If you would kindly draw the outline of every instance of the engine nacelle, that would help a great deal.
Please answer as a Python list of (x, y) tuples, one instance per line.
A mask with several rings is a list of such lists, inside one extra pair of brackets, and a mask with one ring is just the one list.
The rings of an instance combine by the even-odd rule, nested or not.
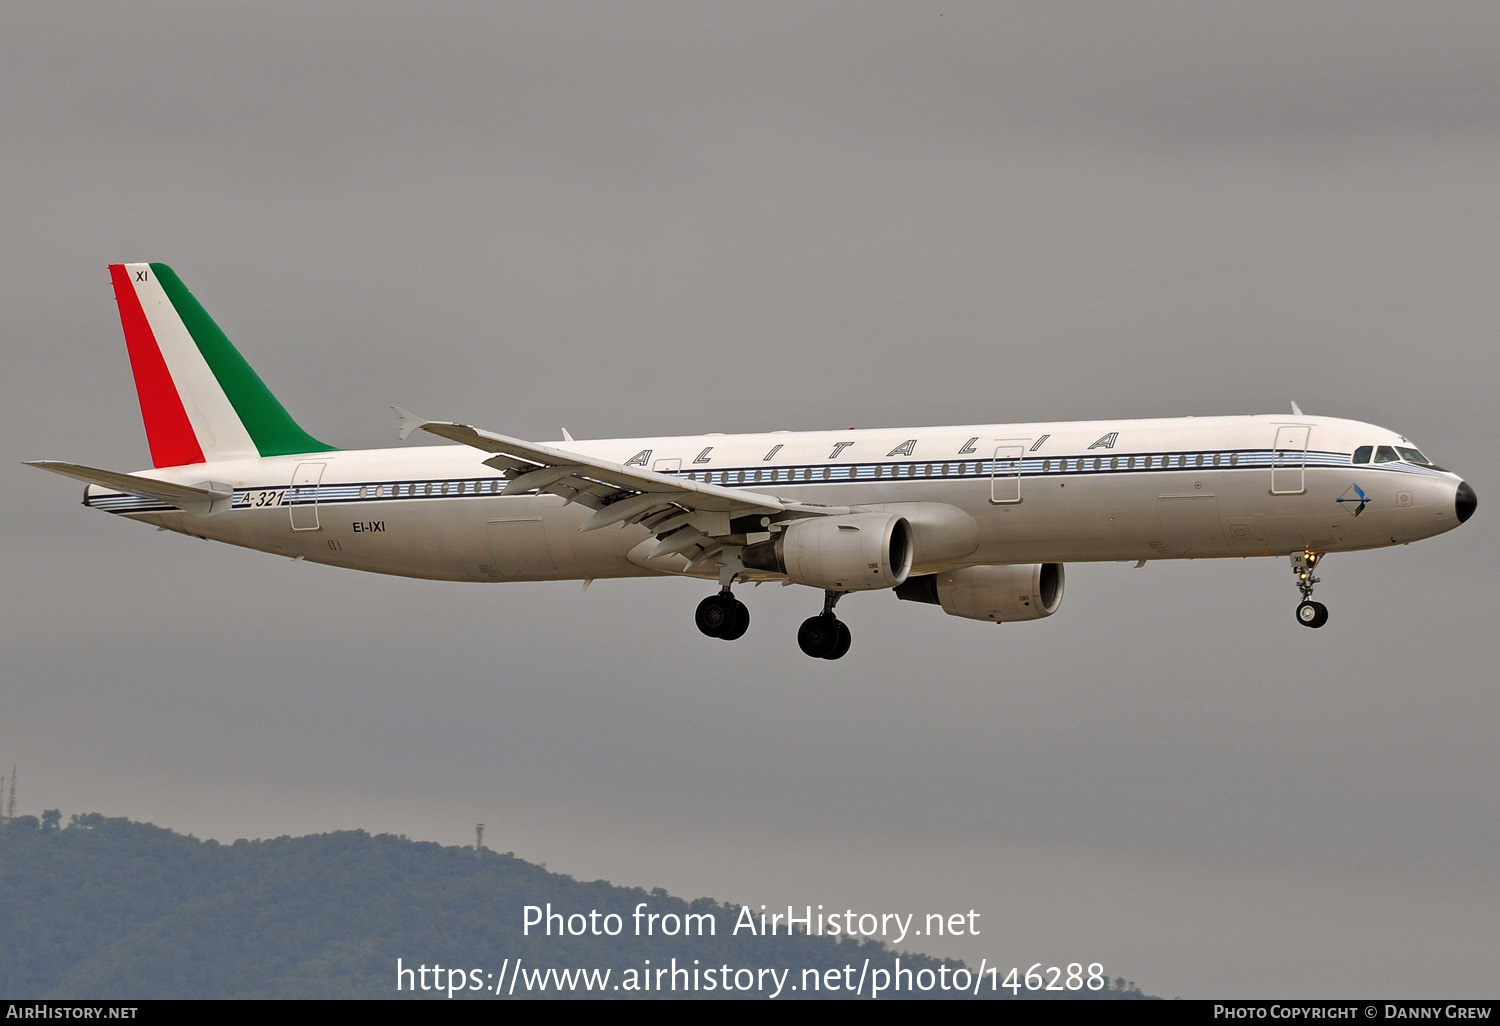
[(799, 519), (791, 523), (772, 540), (745, 546), (741, 558), (747, 568), (783, 573), (794, 583), (843, 592), (894, 588), (906, 580), (912, 566), (912, 528), (903, 516), (877, 513)]
[(1063, 595), (1065, 578), (1063, 565), (1058, 563), (980, 566), (911, 578), (896, 589), (897, 597), (906, 600), (938, 604), (950, 615), (997, 623), (1039, 619), (1051, 615), (1059, 606)]

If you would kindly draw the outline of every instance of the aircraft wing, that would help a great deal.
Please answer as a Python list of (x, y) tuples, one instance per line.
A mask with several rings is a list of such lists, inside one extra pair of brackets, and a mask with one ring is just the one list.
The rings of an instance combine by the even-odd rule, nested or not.
[(619, 464), (454, 423), (428, 421), (394, 407), (401, 420), (402, 439), (418, 429), (495, 454), (485, 464), (503, 472), (509, 481), (502, 495), (534, 490), (551, 493), (596, 510), (579, 528), (583, 532), (612, 525), (641, 523), (664, 540), (653, 555), (686, 550), (690, 538), (729, 534), (729, 520), (744, 516), (810, 516), (848, 513), (848, 509), (793, 502), (766, 493), (722, 486)]

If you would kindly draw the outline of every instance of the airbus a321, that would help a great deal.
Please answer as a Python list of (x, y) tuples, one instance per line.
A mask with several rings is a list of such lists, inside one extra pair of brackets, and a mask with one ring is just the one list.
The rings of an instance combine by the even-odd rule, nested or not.
[(1402, 436), (1375, 425), (1292, 412), (1282, 415), (1047, 423), (531, 442), (462, 424), (427, 420), (398, 409), (401, 439), (419, 430), (458, 444), (355, 451), (318, 442), (291, 418), (169, 266), (140, 262), (110, 268), (154, 467), (131, 474), (48, 460), (30, 464), (86, 482), (84, 505), (176, 532), (339, 567), (419, 578), (466, 581), (547, 581), (677, 575), (717, 583), (696, 609), (696, 627), (711, 639), (736, 640), (746, 633), (751, 617), (733, 586), (767, 581), (821, 590), (823, 607), (800, 626), (797, 643), (808, 656), (837, 660), (850, 649), (850, 631), (833, 610), (846, 593), (884, 590), (959, 617), (995, 623), (1050, 617), (1062, 602), (1066, 562), (1288, 556), (1300, 596), (1295, 620), (1311, 629), (1325, 625), (1329, 611), (1312, 597), (1323, 555), (1408, 543), (1448, 531), (1473, 516), (1476, 492)]

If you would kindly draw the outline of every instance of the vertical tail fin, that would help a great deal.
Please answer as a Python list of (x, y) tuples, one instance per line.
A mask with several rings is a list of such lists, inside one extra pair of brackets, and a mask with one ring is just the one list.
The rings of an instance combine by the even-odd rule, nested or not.
[(168, 265), (160, 263), (112, 264), (110, 270), (154, 466), (165, 467), (220, 460), (331, 451), (335, 448), (312, 438), (292, 419)]

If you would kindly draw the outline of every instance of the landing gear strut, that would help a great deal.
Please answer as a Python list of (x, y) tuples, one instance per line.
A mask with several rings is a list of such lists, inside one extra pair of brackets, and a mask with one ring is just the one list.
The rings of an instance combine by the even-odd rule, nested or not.
[(749, 609), (731, 594), (726, 586), (722, 591), (703, 600), (696, 609), (695, 620), (698, 628), (704, 635), (728, 641), (736, 640), (744, 635), (748, 629), (750, 618)]
[(1312, 573), (1322, 554), (1308, 550), (1298, 553), (1293, 553), (1290, 558), (1293, 571), (1297, 579), (1297, 586), (1302, 595), (1303, 600), (1296, 609), (1296, 619), (1298, 623), (1311, 628), (1319, 628), (1326, 624), (1329, 614), (1325, 605), (1312, 600), (1313, 586), (1321, 580)]
[(843, 657), (851, 648), (852, 636), (848, 627), (834, 615), (833, 609), (844, 592), (826, 591), (823, 612), (804, 621), (798, 630), (798, 644), (802, 651), (811, 657), (835, 660)]

